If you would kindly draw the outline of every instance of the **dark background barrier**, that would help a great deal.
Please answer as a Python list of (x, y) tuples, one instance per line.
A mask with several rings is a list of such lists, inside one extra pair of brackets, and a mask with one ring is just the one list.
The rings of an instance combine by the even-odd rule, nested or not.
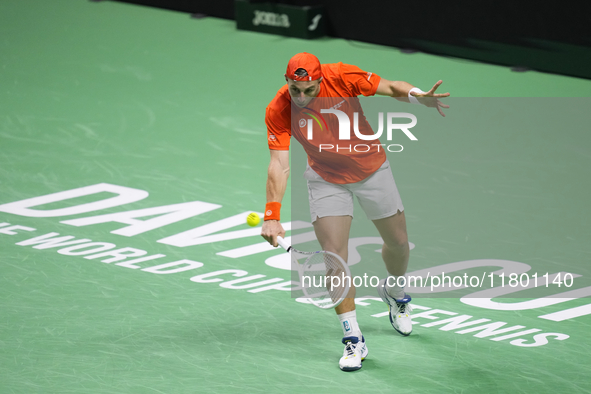
[[(350, 0), (287, 0), (279, 3), (295, 5), (325, 5), (327, 19), (327, 33), (331, 36), (444, 55), (470, 59), (513, 67), (515, 71), (531, 69), (591, 79), (591, 2), (560, 2), (548, 3), (524, 1), (520, 2), (507, 0), (489, 1), (461, 0), (449, 3), (419, 2), (394, 2), (387, 0), (367, 0), (362, 2)], [(234, 20), (234, 0), (122, 0), (127, 2)]]

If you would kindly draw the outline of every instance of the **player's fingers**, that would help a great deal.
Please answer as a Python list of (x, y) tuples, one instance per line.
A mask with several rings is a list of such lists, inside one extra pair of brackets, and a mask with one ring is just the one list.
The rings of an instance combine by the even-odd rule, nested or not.
[(439, 80), (439, 81), (435, 83), (435, 84), (428, 93), (430, 94), (434, 94), (438, 87), (442, 84), (442, 80)]
[[(285, 231), (282, 226), (281, 229), (281, 230), (278, 235), (279, 236), (284, 239), (285, 239)], [(277, 237), (275, 237), (275, 238), (276, 245), (274, 246), (279, 246), (277, 241)]]
[(450, 106), (445, 104), (438, 100), (437, 103), (439, 107), (446, 108), (450, 108)]
[(445, 115), (439, 106), (438, 105), (437, 109), (441, 116), (445, 117)]
[(270, 232), (267, 228), (267, 230), (261, 233), (261, 236), (268, 242), (272, 245), (273, 245), (273, 237), (272, 232)]

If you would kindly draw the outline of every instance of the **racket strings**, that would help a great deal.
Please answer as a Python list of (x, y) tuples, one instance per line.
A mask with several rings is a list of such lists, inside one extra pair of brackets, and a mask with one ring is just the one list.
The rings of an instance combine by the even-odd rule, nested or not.
[(303, 285), (310, 298), (335, 302), (346, 296), (350, 286), (350, 279), (346, 269), (340, 259), (328, 253), (318, 253), (309, 257), (304, 266), (304, 275), (310, 279), (308, 281), (304, 281)]

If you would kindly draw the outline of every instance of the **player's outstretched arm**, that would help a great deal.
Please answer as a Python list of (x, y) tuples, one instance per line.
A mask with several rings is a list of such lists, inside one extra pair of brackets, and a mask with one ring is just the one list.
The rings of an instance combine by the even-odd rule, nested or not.
[[(289, 165), (289, 150), (270, 150), (270, 163), (268, 169), (268, 175), (266, 189), (267, 203), (276, 202), (281, 202), (286, 190), (290, 170)], [(262, 237), (275, 247), (278, 247), (277, 236), (285, 237), (285, 232), (279, 220), (265, 220), (263, 224), (261, 233)]]
[(383, 78), (380, 81), (376, 94), (398, 98), (406, 98), (406, 100), (399, 100), (408, 102), (408, 93), (414, 86), (409, 83), (402, 81), (390, 81)]
[(424, 92), (410, 84), (403, 81), (390, 81), (382, 78), (377, 89), (376, 94), (393, 97), (400, 101), (411, 102), (414, 98), (414, 101), (426, 106), (436, 108), (441, 115), (445, 116), (441, 108), (449, 108), (449, 106), (442, 103), (439, 99), (450, 96), (450, 93), (436, 93), (437, 88), (442, 84), (442, 80), (439, 80), (428, 92)]

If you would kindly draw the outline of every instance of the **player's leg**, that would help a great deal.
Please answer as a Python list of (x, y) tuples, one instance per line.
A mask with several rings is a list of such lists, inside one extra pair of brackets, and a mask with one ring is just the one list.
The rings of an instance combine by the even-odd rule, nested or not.
[(374, 220), (373, 221), (381, 236), (384, 241), (382, 248), (382, 257), (386, 266), (388, 273), (393, 276), (401, 276), (405, 275), (408, 266), (409, 256), (409, 249), (408, 238), (406, 228), (406, 223), (404, 211), (399, 211), (394, 215), (386, 218)]
[[(352, 283), (347, 297), (335, 309), (343, 331), (343, 337), (342, 342), (345, 346), (343, 355), (339, 361), (339, 367), (344, 371), (352, 371), (360, 369), (363, 361), (368, 353), (363, 336), (357, 322), (354, 299), (355, 295), (355, 288)], [(323, 250), (330, 251), (337, 254), (347, 261), (348, 257), (348, 245), (349, 233), (351, 225), (352, 217), (348, 216), (329, 216), (318, 218), (313, 224), (316, 235)]]
[(412, 322), (410, 316), (411, 308), (408, 304), (411, 299), (404, 291), (405, 278), (409, 257), (409, 249), (404, 209), (387, 160), (378, 170), (364, 181), (351, 185), (351, 190), (357, 197), (368, 218), (374, 223), (384, 241), (382, 248), (382, 257), (386, 266), (389, 276), (381, 281), (378, 286), (378, 292), (381, 297), (389, 306), (391, 324), (401, 335), (409, 335), (412, 330)]
[[(342, 257), (344, 261), (348, 262), (348, 245), (349, 235), (353, 214), (353, 194), (342, 186), (324, 181), (312, 168), (308, 166), (304, 175), (307, 180), (308, 187), (311, 219), (316, 236), (323, 250), (335, 253)], [(347, 297), (335, 308), (337, 315), (350, 312), (355, 310), (354, 298), (355, 294), (355, 288), (351, 282), (350, 290)]]
[[(337, 254), (342, 257), (346, 263), (348, 259), (348, 243), (350, 227), (351, 227), (352, 217), (348, 216), (330, 216), (319, 218), (313, 223), (316, 236), (323, 250), (329, 251)], [(341, 315), (355, 310), (355, 305), (354, 301), (355, 293), (355, 288), (352, 283), (347, 297), (335, 308), (337, 315)]]
[(378, 286), (378, 292), (381, 297), (389, 306), (391, 324), (396, 331), (405, 336), (409, 335), (412, 331), (411, 309), (410, 305), (411, 297), (405, 293), (404, 288), (406, 284), (406, 273), (409, 257), (409, 249), (404, 212), (398, 211), (395, 215), (382, 219), (378, 219), (373, 221), (381, 236), (384, 241), (382, 248), (382, 257), (386, 266), (389, 276), (381, 281)]
[[(353, 213), (353, 198), (352, 193), (339, 185), (332, 184), (325, 181), (308, 167), (305, 174), (308, 183), (311, 217), (316, 235), (323, 250), (330, 251), (337, 254), (347, 261), (348, 257), (348, 241)], [(361, 362), (368, 354), (367, 348), (357, 322), (354, 299), (355, 295), (355, 288), (351, 285), (349, 293), (339, 306), (335, 308), (343, 333), (342, 341), (345, 346), (343, 356), (339, 361), (339, 367), (345, 371), (359, 370), (362, 366)]]

